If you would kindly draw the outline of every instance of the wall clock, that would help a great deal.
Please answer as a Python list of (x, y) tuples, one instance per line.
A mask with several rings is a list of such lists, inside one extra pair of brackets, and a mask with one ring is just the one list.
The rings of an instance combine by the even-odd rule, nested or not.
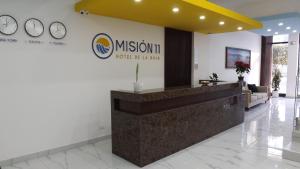
[(55, 39), (62, 39), (66, 36), (67, 32), (65, 25), (63, 23), (59, 22), (56, 21), (56, 22), (51, 23), (50, 27), (49, 28), (50, 35)]
[(18, 25), (16, 19), (11, 16), (7, 15), (1, 15), (0, 18), (0, 33), (6, 35), (12, 35), (17, 32), (18, 28)]
[(42, 22), (40, 20), (33, 18), (28, 19), (25, 23), (25, 30), (28, 35), (32, 37), (38, 37), (42, 35), (44, 31), (44, 27)]

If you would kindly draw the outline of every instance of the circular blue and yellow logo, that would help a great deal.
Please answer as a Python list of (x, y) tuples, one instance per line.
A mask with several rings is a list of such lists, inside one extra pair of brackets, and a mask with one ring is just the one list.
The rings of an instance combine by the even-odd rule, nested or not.
[(101, 59), (105, 59), (109, 58), (113, 54), (114, 48), (114, 44), (112, 38), (108, 35), (104, 33), (99, 33), (101, 34), (98, 34), (94, 37), (92, 47), (95, 54), (95, 55)]

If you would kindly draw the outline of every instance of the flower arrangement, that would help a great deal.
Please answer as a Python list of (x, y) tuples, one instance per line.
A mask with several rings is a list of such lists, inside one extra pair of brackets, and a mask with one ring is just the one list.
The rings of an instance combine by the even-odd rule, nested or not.
[(139, 78), (140, 68), (139, 63), (137, 63), (135, 71), (135, 75), (134, 90), (135, 92), (139, 92), (142, 91), (143, 85), (144, 84), (140, 82)]
[(238, 74), (239, 78), (242, 78), (244, 74), (245, 73), (249, 73), (251, 69), (249, 64), (244, 63), (240, 61), (238, 61), (235, 63), (236, 69), (236, 73)]

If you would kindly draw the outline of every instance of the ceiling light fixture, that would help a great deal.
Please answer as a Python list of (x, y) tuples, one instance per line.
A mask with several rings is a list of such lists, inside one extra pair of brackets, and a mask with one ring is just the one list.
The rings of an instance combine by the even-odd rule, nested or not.
[(242, 29), (243, 31), (243, 27), (238, 27), (237, 30), (241, 31)]
[(268, 32), (271, 32), (273, 30), (271, 29), (267, 29)]
[(297, 31), (298, 30), (293, 30), (293, 33), (296, 33)]
[(290, 30), (292, 28), (288, 26), (288, 27), (285, 28), (288, 30)]
[(281, 22), (277, 24), (279, 25), (277, 26), (283, 26), (285, 24)]
[(180, 10), (178, 7), (174, 7), (172, 10), (174, 13), (178, 13)]
[(202, 15), (198, 18), (200, 18), (200, 20), (205, 20), (206, 18), (206, 16)]
[(273, 33), (276, 35), (277, 35), (280, 33), (278, 32)]
[(224, 21), (220, 21), (219, 24), (220, 25), (222, 26), (226, 23)]
[(135, 0), (133, 1), (137, 3), (142, 2), (142, 0)]

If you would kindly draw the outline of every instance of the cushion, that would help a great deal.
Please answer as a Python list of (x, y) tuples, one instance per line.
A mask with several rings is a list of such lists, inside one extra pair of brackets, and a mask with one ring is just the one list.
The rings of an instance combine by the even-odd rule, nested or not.
[(255, 95), (251, 95), (251, 102), (256, 102), (254, 101), (258, 100), (258, 97)]
[(258, 90), (255, 84), (248, 84), (249, 91), (250, 89), (252, 92), (253, 93), (258, 92)]
[(261, 99), (268, 98), (268, 94), (266, 93), (253, 93), (252, 95), (257, 97), (257, 99)]

